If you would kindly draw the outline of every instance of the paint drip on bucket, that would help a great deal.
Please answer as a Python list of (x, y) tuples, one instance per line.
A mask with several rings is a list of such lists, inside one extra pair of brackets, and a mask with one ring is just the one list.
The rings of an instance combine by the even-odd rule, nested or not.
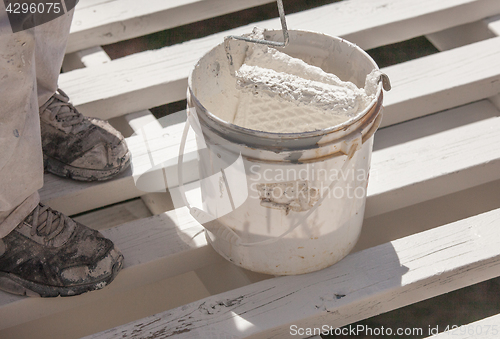
[[(359, 47), (342, 39), (319, 33), (295, 30), (290, 32), (290, 43), (279, 51), (269, 47), (238, 40), (218, 45), (201, 58), (189, 76), (188, 97), (188, 122), (184, 133), (191, 125), (195, 131), (199, 152), (200, 182), (203, 208), (193, 207), (185, 200), (192, 214), (205, 226), (207, 239), (218, 253), (235, 264), (254, 271), (277, 275), (306, 273), (327, 267), (342, 259), (354, 246), (360, 233), (364, 211), (369, 168), (374, 133), (380, 124), (382, 115), (382, 74), (373, 60)], [(265, 39), (277, 41), (281, 31), (259, 31)], [(182, 187), (182, 157), (183, 147), (181, 143), (179, 174)], [(226, 57), (228, 45), (231, 53), (231, 63)]]

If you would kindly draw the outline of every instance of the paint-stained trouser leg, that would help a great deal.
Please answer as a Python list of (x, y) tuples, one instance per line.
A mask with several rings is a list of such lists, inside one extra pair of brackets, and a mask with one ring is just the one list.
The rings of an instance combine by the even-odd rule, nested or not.
[(39, 202), (38, 191), (43, 186), (43, 164), (38, 107), (47, 101), (57, 89), (57, 82), (73, 12), (64, 15), (52, 21), (29, 30), (13, 33), (5, 10), (4, 2), (0, 0), (0, 239), (6, 235), (20, 223)]

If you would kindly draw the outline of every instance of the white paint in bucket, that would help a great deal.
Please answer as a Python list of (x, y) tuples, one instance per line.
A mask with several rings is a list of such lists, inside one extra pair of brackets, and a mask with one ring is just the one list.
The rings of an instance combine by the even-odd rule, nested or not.
[[(376, 99), (361, 114), (341, 124), (324, 130), (298, 133), (271, 133), (246, 129), (226, 122), (223, 118), (231, 116), (238, 102), (238, 95), (233, 78), (227, 76), (232, 70), (227, 61), (223, 43), (203, 56), (190, 74), (188, 93), (188, 123), (194, 126), (200, 148), (208, 147), (200, 158), (200, 175), (204, 212), (191, 207), (192, 214), (207, 228), (206, 237), (216, 251), (235, 264), (254, 271), (276, 275), (299, 274), (318, 270), (336, 263), (349, 253), (358, 239), (361, 229), (366, 199), (366, 190), (374, 133), (381, 121), (382, 99), (382, 84), (378, 85)], [(290, 44), (282, 51), (336, 75), (344, 81), (351, 81), (359, 87), (363, 86), (367, 75), (378, 66), (366, 53), (356, 46), (339, 38), (307, 31), (290, 31)], [(235, 68), (243, 62), (246, 42), (232, 41), (230, 47)], [(266, 33), (266, 39), (277, 40), (282, 31), (270, 31)]]

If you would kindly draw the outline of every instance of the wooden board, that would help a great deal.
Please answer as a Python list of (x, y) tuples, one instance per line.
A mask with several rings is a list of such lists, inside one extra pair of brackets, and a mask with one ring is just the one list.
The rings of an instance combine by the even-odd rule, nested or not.
[[(110, 326), (117, 326), (129, 321), (145, 317), (160, 312), (166, 308), (178, 307), (189, 301), (194, 301), (211, 295), (197, 277), (195, 272), (191, 271), (186, 273), (177, 275), (163, 280), (114, 293), (98, 293), (99, 297), (83, 303), (82, 300), (72, 300), (67, 308), (60, 308), (58, 312), (52, 313), (61, 303), (58, 299), (52, 309), (44, 309), (40, 311), (42, 317), (1, 330), (0, 335), (1, 339), (75, 339), (110, 328)], [(27, 314), (31, 314), (29, 309), (26, 313), (21, 307), (17, 312), (22, 319)], [(30, 309), (33, 305), (23, 305)], [(35, 310), (41, 308), (35, 306)]]
[(163, 313), (94, 335), (88, 338), (124, 338), (165, 337), (174, 335), (178, 338), (220, 338), (221, 334), (234, 338), (288, 338), (294, 325), (298, 328), (315, 328), (326, 324), (335, 328), (421, 300), (494, 277), (500, 268), (500, 234), (497, 230), (500, 218), (499, 209), (464, 220), (404, 238), (350, 255), (336, 265), (324, 270), (301, 276), (283, 277), (262, 281), (239, 289), (207, 298)]
[[(500, 4), (494, 0), (443, 0), (439, 1), (425, 0), (416, 2), (409, 0), (352, 0), (332, 4), (300, 13), (287, 15), (288, 27), (323, 32), (344, 37), (367, 49), (442, 30), (453, 26), (478, 20), (487, 16), (500, 13)], [(210, 0), (177, 0), (173, 1), (151, 0), (136, 2), (132, 0), (108, 1), (88, 1), (81, 1), (76, 11), (67, 50), (71, 52), (99, 45), (103, 45), (143, 35), (211, 17), (221, 15), (272, 1), (266, 0), (236, 1)], [(268, 28), (279, 28), (279, 20), (269, 20), (255, 24)], [(286, 1), (284, 5), (286, 11)]]
[[(144, 135), (133, 136), (127, 139), (127, 144), (132, 153), (132, 164), (130, 168), (112, 180), (104, 182), (78, 182), (49, 175), (45, 175), (45, 184), (40, 192), (42, 200), (54, 208), (65, 212), (70, 215), (137, 197), (150, 192), (165, 191), (165, 174), (170, 187), (177, 186), (177, 157), (180, 138), (184, 124), (170, 125), (160, 133)], [(186, 149), (184, 181), (188, 182), (198, 179), (197, 159), (195, 153), (190, 153), (195, 145), (191, 137)], [(144, 180), (141, 176), (150, 169), (160, 165), (165, 162), (166, 171), (164, 174), (161, 166), (150, 172), (152, 177), (151, 181), (159, 185), (149, 185), (145, 188), (136, 186), (136, 180)]]
[[(127, 113), (131, 113), (185, 98), (189, 70), (201, 56), (203, 52), (214, 46), (216, 42), (203, 39), (196, 42), (196, 47), (192, 42), (165, 48), (160, 50), (141, 53), (92, 68), (77, 70), (61, 75), (60, 82), (62, 88), (71, 95), (76, 106), (85, 114), (106, 119)], [(386, 110), (383, 127), (492, 96), (500, 91), (500, 60), (496, 57), (500, 49), (499, 37), (389, 67), (383, 70), (391, 79), (394, 88), (384, 98)], [(110, 80), (116, 86), (109, 86)]]
[(430, 116), (380, 130), (375, 135), (375, 140), (380, 139), (380, 146), (376, 144), (376, 149), (372, 156), (367, 205), (365, 215), (368, 217), (390, 211), (495, 180), (500, 178), (500, 148), (493, 146), (500, 144), (499, 126), (500, 121), (499, 112), (488, 100), (478, 102)]
[(0, 291), (0, 330), (36, 319), (93, 302), (104, 295), (109, 296), (177, 275), (185, 273), (223, 259), (208, 247), (201, 227), (184, 208), (164, 214), (138, 220), (102, 231), (103, 235), (111, 239), (123, 253), (125, 258), (124, 268), (114, 283), (102, 291), (86, 294), (72, 298), (60, 298), (49, 300), (16, 296)]
[[(473, 216), (498, 207), (500, 180), (493, 186), (488, 185), (487, 189), (475, 188), (455, 194), (453, 198), (449, 196), (400, 210), (365, 220), (360, 240), (356, 246), (355, 251), (368, 248), (447, 223), (451, 221)], [(0, 337), (3, 338), (4, 333), (25, 333), (33, 328), (50, 333), (50, 325), (66, 319), (66, 315), (81, 314), (79, 309), (90, 310), (104, 302), (116, 303), (126, 296), (132, 303), (135, 299), (141, 309), (152, 309), (146, 304), (149, 299), (149, 286), (160, 284), (155, 282), (146, 285), (136, 284), (128, 284), (130, 279), (134, 280), (135, 268), (132, 267), (132, 278), (128, 275), (122, 280), (128, 283), (123, 288), (114, 289), (115, 283), (122, 282), (121, 274), (113, 285), (92, 299), (92, 294), (70, 299), (66, 298), (52, 301), (42, 300), (37, 302), (31, 299), (18, 304), (0, 303), (0, 307), (7, 307), (7, 311), (1, 314), (17, 315), (19, 325), (0, 332)], [(191, 254), (184, 252), (179, 253), (183, 259), (193, 257), (203, 265), (195, 272), (211, 295), (231, 290), (228, 286), (238, 282), (242, 272), (231, 270), (224, 264), (225, 260), (215, 255), (213, 264), (207, 262), (206, 254), (214, 255), (207, 243), (189, 250)], [(156, 261), (156, 241), (150, 246), (141, 243), (137, 249), (143, 249), (141, 266), (147, 267), (147, 271), (139, 270), (143, 284), (158, 277), (156, 270), (161, 269), (165, 263)], [(139, 310), (115, 310), (113, 318), (94, 320), (94, 312), (85, 316), (85, 323), (90, 332), (86, 332), (78, 337), (128, 322), (125, 317), (120, 318), (119, 314), (138, 314)], [(131, 224), (145, 232), (149, 229), (161, 229), (167, 227), (163, 218), (155, 218), (136, 222)], [(141, 294), (137, 290), (142, 288), (144, 300), (140, 301), (135, 298)], [(135, 255), (134, 252), (126, 251), (126, 256)], [(6, 294), (2, 296), (0, 292), (0, 300), (6, 297), (13, 297)], [(185, 260), (185, 266), (191, 265), (191, 260)], [(130, 231), (124, 228), (124, 233), (131, 236)], [(253, 273), (252, 281), (262, 280), (262, 276), (256, 280)], [(165, 309), (170, 309), (170, 303), (165, 303)], [(157, 313), (158, 309), (154, 307), (152, 313)], [(115, 318), (122, 319), (120, 323), (116, 322)], [(161, 260), (169, 261), (169, 256)], [(207, 280), (206, 274), (213, 276)], [(244, 275), (248, 276), (249, 272), (245, 270)], [(474, 200), (470, 201), (470, 196), (474, 196)], [(67, 335), (70, 331), (61, 333)], [(152, 226), (153, 221), (158, 225)], [(117, 239), (116, 234), (112, 239)], [(142, 230), (142, 225), (146, 225)]]
[(213, 17), (272, 2), (272, 0), (258, 0), (236, 1), (212, 0), (144, 0), (140, 1), (130, 0), (96, 1), (86, 1), (82, 0), (76, 9), (71, 28), (70, 37), (67, 48), (67, 52), (73, 52), (95, 46), (104, 45), (141, 36)]
[[(496, 0), (349, 0), (286, 16), (290, 28), (316, 30), (352, 40), (364, 48), (376, 47), (426, 34), (444, 52), (384, 69), (390, 76), (395, 89), (385, 95), (386, 111), (382, 129), (376, 133), (364, 229), (354, 253), (330, 268), (307, 275), (277, 278), (249, 273), (225, 261), (212, 250), (201, 233), (202, 229), (183, 208), (109, 228), (103, 232), (121, 248), (126, 258), (125, 267), (114, 283), (103, 290), (77, 297), (46, 300), (23, 298), (0, 293), (0, 338), (19, 337), (76, 338), (135, 320), (130, 324), (91, 337), (165, 337), (174, 333), (178, 338), (209, 337), (289, 338), (291, 324), (299, 327), (340, 326), (497, 276), (500, 264), (498, 222), (500, 215), (498, 188), (500, 184), (499, 111), (492, 103), (499, 105), (499, 38), (487, 39), (499, 33), (498, 18), (489, 16), (500, 13), (500, 2)], [(222, 32), (208, 37), (112, 61), (97, 47), (67, 55), (66, 69), (87, 68), (71, 71), (60, 78), (62, 86), (86, 114), (118, 117), (140, 134), (127, 139), (133, 154), (133, 167), (114, 180), (102, 183), (79, 183), (47, 175), (42, 199), (63, 212), (76, 213), (150, 194), (136, 187), (135, 180), (151, 168), (176, 156), (183, 123), (179, 121), (160, 126), (145, 109), (185, 98), (186, 77), (190, 68), (204, 52), (220, 42), (228, 32)], [(210, 7), (210, 16), (270, 1), (175, 0), (171, 1), (148, 0), (141, 3), (128, 0), (82, 0), (78, 6), (82, 30), (73, 29), (69, 48), (92, 47), (98, 41), (115, 41), (198, 20), (206, 14), (199, 10)], [(103, 229), (122, 221), (114, 216), (137, 218), (128, 209), (129, 202), (92, 212), (80, 217), (91, 222), (104, 221)], [(197, 160), (191, 154), (187, 159), (186, 181), (197, 180)], [(176, 162), (171, 160), (165, 167), (172, 179), (170, 186), (176, 185)], [(264, 27), (279, 28), (279, 20), (273, 19), (259, 23)], [(249, 31), (253, 24), (230, 31), (236, 33)], [(142, 204), (131, 209), (146, 212)], [(157, 316), (136, 320), (157, 312)], [(159, 167), (151, 173), (163, 174)]]
[(385, 111), (383, 126), (387, 126), (474, 101), (487, 98), (500, 92), (500, 60), (496, 56), (500, 51), (500, 38), (494, 38), (444, 52), (388, 67), (383, 70), (391, 79), (393, 89), (384, 97)]
[[(437, 49), (441, 51), (463, 46), (473, 42), (489, 39), (493, 37), (500, 36), (500, 16), (494, 16), (472, 23), (455, 27), (428, 35), (427, 37)], [(488, 99), (500, 110), (500, 94), (496, 94)]]
[(64, 72), (68, 72), (73, 70), (82, 68), (87, 67), (91, 67), (96, 65), (100, 65), (111, 61), (111, 59), (101, 47), (99, 46), (83, 50), (68, 54), (65, 55), (62, 68)]
[(488, 25), (484, 19), (479, 21), (454, 27), (441, 31), (426, 35), (426, 37), (438, 50), (443, 51), (463, 46), (472, 43), (491, 38), (496, 36), (488, 27)]
[[(383, 213), (451, 193), (500, 178), (500, 154), (498, 148), (489, 146), (500, 143), (499, 136), (495, 128), (500, 128), (499, 111), (487, 101), (482, 101), (436, 115), (424, 120), (416, 120), (382, 129), (376, 133), (375, 153), (373, 153), (366, 213), (367, 217)], [(126, 199), (140, 196), (145, 193), (137, 188), (134, 182), (134, 173), (141, 173), (166, 159), (176, 157), (179, 140), (173, 137), (183, 129), (181, 125), (174, 125), (167, 141), (158, 135), (152, 135), (147, 145), (151, 145), (151, 155), (157, 159), (151, 160), (144, 140), (134, 136), (128, 143), (133, 151), (133, 160), (134, 172), (130, 171), (111, 181), (100, 183), (79, 183), (46, 175), (45, 187), (40, 191), (42, 200), (54, 208), (73, 214)], [(197, 162), (193, 154), (190, 164), (185, 167), (191, 170), (185, 173), (187, 182), (198, 179)], [(171, 161), (167, 168), (168, 178), (172, 178), (172, 187), (176, 186), (177, 161)], [(465, 154), (475, 155), (471, 158), (463, 156)], [(159, 168), (155, 173), (161, 173)]]

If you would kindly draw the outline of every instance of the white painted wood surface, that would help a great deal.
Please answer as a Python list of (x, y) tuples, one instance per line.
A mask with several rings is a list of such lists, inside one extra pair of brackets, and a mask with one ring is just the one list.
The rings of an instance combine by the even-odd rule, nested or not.
[(372, 163), (366, 211), (367, 217), (387, 212), (498, 179), (500, 178), (500, 148), (494, 145), (500, 145), (500, 123), (499, 110), (488, 101), (481, 101), (421, 119), (417, 119), (377, 131), (375, 150), (372, 156)]
[[(221, 43), (226, 35), (252, 31), (253, 24), (241, 28), (212, 35), (208, 37), (154, 51), (149, 51), (116, 60), (98, 68), (84, 69), (61, 75), (60, 85), (71, 96), (74, 103), (83, 113), (107, 119), (125, 113), (132, 113), (167, 103), (184, 99), (186, 94), (187, 76), (191, 68), (204, 53), (217, 44)], [(442, 60), (447, 60), (447, 55), (435, 59), (427, 59), (416, 63), (410, 62), (401, 69), (402, 65), (397, 65), (388, 70), (395, 83), (394, 89), (401, 91), (403, 101), (413, 99), (412, 105), (424, 104), (430, 106), (422, 111), (426, 114), (453, 107), (451, 102), (446, 100), (451, 81), (459, 80), (460, 84), (467, 85), (471, 81), (482, 81), (477, 91), (470, 91), (470, 86), (462, 89), (461, 93), (471, 100), (478, 100), (485, 97), (480, 93), (498, 90), (497, 82), (492, 82), (496, 76), (494, 70), (486, 80), (482, 71), (485, 63), (478, 64), (479, 74), (465, 73), (461, 75), (448, 69), (448, 72), (435, 72), (434, 63), (444, 66)], [(431, 18), (445, 28), (471, 20), (467, 16), (468, 11), (473, 10), (474, 16), (484, 13), (484, 17), (500, 12), (500, 2), (485, 0), (478, 1), (464, 0), (458, 1), (469, 5), (460, 6), (455, 0), (439, 1), (418, 1), (394, 1), (393, 5), (384, 7), (388, 12), (382, 17), (389, 22), (397, 22), (397, 27), (391, 26), (391, 30), (400, 32), (401, 27), (412, 27), (411, 32), (407, 32), (406, 39), (430, 32), (427, 24)], [(484, 62), (492, 62), (492, 68), (497, 69), (498, 60), (489, 60), (488, 48), (498, 48), (497, 43), (492, 46), (480, 45), (476, 48), (454, 53), (448, 57), (480, 62), (482, 58), (487, 58)], [(383, 23), (371, 20), (364, 21), (357, 19), (351, 33), (355, 32), (375, 43), (378, 38), (388, 36), (378, 29)], [(314, 30), (320, 20), (313, 17), (320, 14), (319, 9), (314, 12), (308, 11), (297, 14), (297, 24), (293, 25), (294, 16), (290, 15), (289, 28)], [(390, 95), (387, 99), (387, 117), (384, 123), (405, 121), (397, 117), (401, 114), (400, 107), (391, 108)], [(437, 84), (433, 88), (438, 94), (431, 97), (426, 89), (429, 84), (419, 77), (415, 77), (416, 72), (424, 74)], [(358, 7), (374, 18), (375, 3), (366, 4)], [(344, 2), (354, 7), (343, 9), (342, 19), (357, 9), (352, 3), (362, 2), (358, 0)], [(330, 25), (323, 23), (323, 28), (317, 27), (318, 31), (343, 36), (347, 35), (339, 31), (329, 32)], [(262, 27), (279, 27), (279, 19), (258, 23)], [(410, 2), (419, 5), (410, 11), (399, 8), (402, 2)], [(434, 17), (439, 14), (446, 17), (450, 13), (458, 10), (463, 11), (448, 20), (442, 17)], [(413, 82), (404, 76), (405, 72), (413, 72)], [(351, 41), (363, 46), (353, 34)], [(321, 18), (329, 12), (321, 8)], [(408, 118), (414, 118), (416, 113), (411, 110)], [(384, 41), (369, 47), (375, 47), (388, 42)], [(453, 5), (452, 10), (448, 11), (442, 9)], [(117, 84), (109, 87), (109, 80)], [(331, 21), (331, 17), (324, 16), (325, 20)], [(405, 13), (389, 11), (397, 9)], [(398, 15), (403, 16), (404, 20), (398, 19)], [(372, 26), (366, 27), (368, 21)], [(396, 101), (394, 106), (401, 103)]]
[[(308, 29), (344, 37), (349, 40), (354, 41), (366, 49), (395, 42), (445, 29), (457, 25), (475, 21), (485, 17), (500, 13), (500, 4), (495, 0), (443, 0), (439, 1), (423, 0), (416, 2), (409, 0), (353, 0), (324, 6), (301, 13), (286, 15), (290, 28)], [(154, 32), (261, 4), (272, 2), (268, 0), (234, 1), (212, 0), (177, 0), (173, 1), (151, 0), (136, 2), (132, 0), (98, 1), (82, 1), (76, 10), (67, 51), (71, 52), (99, 45), (107, 44)], [(262, 27), (278, 28), (280, 24), (272, 20), (259, 23)]]
[(490, 97), (500, 92), (500, 61), (497, 56), (500, 52), (500, 38), (494, 38), (451, 50), (401, 64), (388, 67), (384, 69), (391, 79), (393, 90), (384, 99), (386, 107), (383, 126), (390, 125), (474, 101)]
[(70, 37), (67, 48), (67, 52), (73, 52), (90, 47), (109, 44), (137, 37), (221, 15), (272, 2), (272, 0), (248, 0), (244, 1), (206, 0), (145, 0), (139, 1), (133, 0), (89, 1), (81, 0), (79, 5), (76, 9), (71, 28)]
[(500, 267), (500, 235), (499, 231), (500, 209), (349, 255), (339, 263), (327, 269), (305, 275), (276, 278), (259, 282), (246, 287), (207, 298), (178, 308), (91, 336), (88, 338), (159, 338), (173, 335), (177, 338), (218, 338), (222, 335), (232, 338), (289, 338), (291, 324), (301, 328), (321, 327), (324, 323), (335, 328), (462, 287), (495, 277)]
[(111, 61), (111, 59), (104, 50), (99, 46), (90, 48), (65, 55), (64, 61), (62, 67), (64, 72), (68, 72), (76, 69), (98, 65), (100, 65)]
[[(207, 247), (204, 235), (200, 233), (202, 228), (191, 216), (185, 208), (163, 214), (142, 219), (101, 231), (103, 235), (111, 239), (118, 246), (125, 256), (124, 268), (119, 277), (108, 289), (107, 295), (111, 295), (128, 290), (173, 276), (185, 273), (200, 267), (208, 265), (220, 259), (218, 255)], [(21, 324), (26, 322), (80, 306), (94, 301), (98, 298), (100, 293), (90, 293), (74, 298), (58, 298), (46, 302), (42, 299), (21, 297), (8, 294), (0, 291), (0, 329)]]
[[(384, 69), (390, 76), (395, 90), (385, 94), (386, 110), (382, 128), (376, 135), (365, 218), (372, 227), (390, 217), (394, 229), (385, 228), (377, 238), (360, 244), (364, 251), (353, 253), (333, 267), (307, 275), (277, 278), (253, 274), (224, 261), (206, 242), (200, 225), (182, 208), (149, 218), (140, 199), (106, 208), (79, 217), (97, 226), (121, 248), (126, 257), (125, 268), (112, 285), (103, 290), (73, 298), (46, 300), (23, 298), (0, 293), (0, 338), (76, 338), (134, 321), (129, 324), (90, 337), (146, 337), (149, 333), (161, 337), (176, 332), (176, 338), (218, 338), (222, 335), (255, 338), (289, 338), (289, 325), (308, 327), (326, 325), (337, 327), (494, 277), (499, 275), (500, 257), (498, 225), (500, 206), (496, 194), (489, 193), (490, 211), (437, 228), (440, 219), (426, 214), (443, 214), (426, 206), (439, 200), (442, 207), (455, 202), (452, 197), (463, 195), (462, 200), (474, 199), (490, 184), (498, 188), (500, 176), (500, 112), (492, 103), (500, 91), (499, 38), (478, 41), (499, 33), (498, 18), (487, 18), (500, 12), (499, 0), (350, 0), (286, 16), (290, 28), (310, 29), (345, 37), (368, 49), (426, 34), (444, 52)], [(126, 0), (81, 0), (76, 16), (91, 18), (72, 30), (70, 48), (77, 52), (67, 56), (68, 69), (91, 66), (87, 69), (77, 69), (61, 75), (61, 85), (83, 111), (107, 117), (122, 116), (140, 134), (126, 139), (133, 154), (133, 167), (112, 181), (100, 183), (79, 183), (46, 175), (41, 199), (70, 215), (141, 196), (155, 196), (137, 188), (133, 181), (151, 168), (176, 155), (183, 122), (160, 126), (145, 109), (184, 98), (187, 72), (200, 56), (229, 33), (223, 32), (201, 39), (112, 61), (106, 58), (100, 47), (76, 51), (112, 39), (120, 40), (172, 26), (163, 19), (178, 12), (180, 24), (195, 21), (205, 14), (187, 11), (216, 3), (229, 4), (221, 0), (145, 1), (142, 8), (130, 11), (140, 3)], [(231, 8), (252, 6), (269, 1), (231, 1), (229, 6), (214, 7), (208, 16), (225, 13)], [(187, 159), (187, 182), (198, 179), (196, 158), (190, 154)], [(112, 18), (110, 10), (92, 16), (92, 10), (115, 8), (119, 3), (125, 9)], [(126, 220), (139, 219), (116, 226), (102, 217), (112, 218), (117, 212)], [(409, 209), (415, 209), (414, 215), (425, 215), (424, 221), (404, 221)], [(165, 165), (175, 185), (176, 163), (171, 161)], [(279, 21), (275, 19), (260, 23), (264, 27), (279, 27)], [(113, 317), (98, 316), (107, 308), (114, 308)], [(250, 25), (230, 31), (239, 33), (250, 30)], [(447, 211), (451, 215), (465, 215), (462, 211)], [(141, 320), (136, 320), (155, 313), (159, 315)], [(166, 205), (153, 199), (151, 205)], [(378, 231), (371, 229), (363, 237)]]
[[(137, 134), (145, 136), (153, 134), (163, 133), (163, 128), (159, 122), (149, 110), (129, 114), (124, 117), (131, 129)], [(166, 189), (166, 191), (151, 193), (141, 196), (142, 201), (153, 214), (159, 214), (175, 208), (170, 192)], [(196, 167), (196, 164), (192, 165)]]
[[(435, 47), (442, 51), (466, 45), (473, 42), (489, 39), (493, 37), (500, 36), (500, 16), (494, 16), (472, 23), (455, 27), (428, 35), (427, 37)], [(500, 93), (488, 98), (496, 107), (500, 109)]]
[[(155, 191), (164, 191), (165, 183), (164, 179), (166, 176), (169, 188), (177, 186), (177, 162), (178, 146), (184, 124), (170, 125), (159, 133), (152, 133), (133, 136), (127, 139), (127, 143), (132, 155), (132, 166), (116, 178), (105, 182), (93, 182), (89, 183), (73, 181), (46, 174), (44, 187), (40, 192), (42, 200), (51, 206), (70, 215), (133, 198)], [(198, 175), (196, 153), (189, 153), (195, 149), (194, 139), (190, 138), (186, 149), (184, 181), (189, 182), (197, 179)], [(159, 165), (158, 169), (150, 172), (154, 186), (148, 185), (151, 190), (145, 190), (144, 186), (137, 187), (136, 182), (142, 175)], [(164, 164), (165, 173), (163, 170), (162, 163)]]
[[(373, 154), (366, 212), (367, 217), (387, 212), (488, 182), (500, 179), (500, 149), (491, 145), (500, 144), (500, 121), (498, 110), (487, 101), (483, 101), (448, 111), (428, 119), (416, 120), (383, 129), (377, 132), (375, 150)], [(128, 144), (132, 151), (134, 172), (130, 171), (111, 181), (100, 183), (78, 183), (52, 176), (46, 176), (46, 183), (41, 192), (41, 199), (52, 207), (70, 214), (79, 213), (97, 207), (140, 196), (145, 193), (136, 187), (134, 178), (156, 165), (168, 159), (173, 159), (177, 154), (179, 139), (183, 124), (170, 126), (168, 139), (159, 134), (150, 133), (147, 140), (137, 135), (128, 139)], [(197, 160), (193, 157), (185, 168), (190, 170), (184, 174), (187, 182), (198, 179)], [(169, 161), (167, 168), (168, 178), (172, 178), (171, 188), (177, 186), (177, 161)], [(153, 173), (159, 174), (159, 185), (163, 183), (160, 168)], [(473, 157), (463, 157), (470, 153)]]

